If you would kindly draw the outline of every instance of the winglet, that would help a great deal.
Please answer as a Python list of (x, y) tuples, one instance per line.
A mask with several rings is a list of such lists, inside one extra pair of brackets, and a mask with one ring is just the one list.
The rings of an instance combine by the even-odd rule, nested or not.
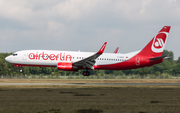
[(114, 52), (116, 54), (118, 52), (119, 48), (118, 46)]
[(106, 41), (98, 52), (97, 54), (102, 54), (104, 51), (107, 43)]

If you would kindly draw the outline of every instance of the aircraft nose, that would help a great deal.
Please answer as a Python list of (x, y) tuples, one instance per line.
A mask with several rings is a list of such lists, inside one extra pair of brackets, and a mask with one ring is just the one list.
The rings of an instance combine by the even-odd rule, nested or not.
[(4, 59), (8, 62), (10, 62), (10, 56), (8, 56)]

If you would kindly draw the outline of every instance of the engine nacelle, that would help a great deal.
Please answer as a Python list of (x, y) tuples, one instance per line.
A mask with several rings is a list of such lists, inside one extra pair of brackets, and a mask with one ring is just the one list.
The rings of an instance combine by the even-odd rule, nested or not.
[(22, 65), (18, 64), (14, 64), (15, 67), (22, 67)]
[(72, 63), (62, 62), (58, 62), (57, 67), (58, 70), (71, 71), (73, 71), (73, 67)]

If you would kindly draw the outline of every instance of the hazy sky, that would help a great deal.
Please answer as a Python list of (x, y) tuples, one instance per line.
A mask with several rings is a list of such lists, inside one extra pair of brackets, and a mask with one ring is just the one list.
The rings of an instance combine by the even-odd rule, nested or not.
[(167, 25), (172, 26), (167, 43), (165, 49), (173, 51), (176, 59), (180, 56), (180, 1), (174, 0), (0, 0), (0, 52), (13, 52), (21, 50), (32, 49), (64, 50), (68, 50), (79, 51), (77, 50), (93, 52), (97, 52), (106, 40), (108, 42), (106, 47), (105, 52), (113, 52), (119, 46), (119, 53), (126, 53), (131, 52), (142, 49), (158, 32), (163, 26)]

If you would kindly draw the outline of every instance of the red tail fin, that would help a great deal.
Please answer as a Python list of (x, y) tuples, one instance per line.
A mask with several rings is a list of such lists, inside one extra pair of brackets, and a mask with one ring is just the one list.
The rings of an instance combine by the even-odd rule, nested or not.
[(163, 51), (167, 40), (168, 36), (171, 26), (164, 26), (152, 40), (144, 47), (138, 55), (144, 55), (151, 56), (155, 57), (162, 56)]

